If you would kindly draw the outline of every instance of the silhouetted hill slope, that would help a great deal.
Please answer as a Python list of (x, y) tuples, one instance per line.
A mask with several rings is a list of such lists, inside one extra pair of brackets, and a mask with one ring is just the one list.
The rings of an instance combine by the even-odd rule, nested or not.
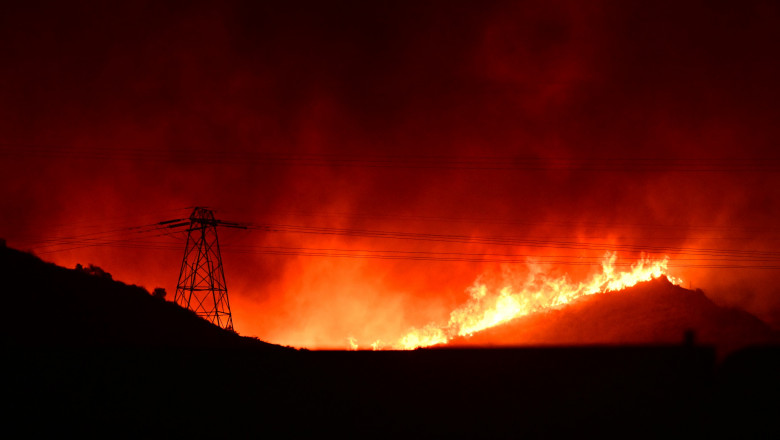
[(588, 296), (563, 308), (519, 318), (508, 323), (473, 335), (453, 340), (450, 345), (459, 346), (520, 345), (641, 344), (675, 344), (682, 343), (686, 330), (694, 330), (696, 342), (714, 346), (723, 354), (746, 346), (779, 343), (780, 335), (764, 322), (744, 311), (717, 306), (700, 291), (693, 291), (671, 284), (663, 277), (622, 291)]
[(6, 316), (2, 321), (2, 343), (7, 346), (34, 347), (214, 347), (249, 347), (285, 350), (285, 348), (244, 337), (217, 327), (198, 317), (192, 312), (169, 302), (153, 297), (143, 288), (47, 263), (32, 255), (5, 247), (0, 247), (0, 272)]

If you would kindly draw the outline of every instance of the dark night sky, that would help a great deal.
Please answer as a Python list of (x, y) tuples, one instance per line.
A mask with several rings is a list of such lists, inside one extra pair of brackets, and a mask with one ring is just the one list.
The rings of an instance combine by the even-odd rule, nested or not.
[[(443, 319), (466, 298), (465, 290), (479, 275), (511, 270), (494, 262), (455, 262), (267, 255), (264, 246), (566, 256), (566, 261), (602, 256), (602, 246), (632, 246), (619, 256), (631, 262), (642, 248), (670, 257), (672, 273), (701, 288), (717, 303), (742, 307), (776, 326), (780, 325), (780, 292), (777, 288), (780, 197), (780, 6), (775, 2), (595, 2), (305, 2), (24, 2), (4, 6), (0, 19), (0, 238), (64, 266), (93, 262), (127, 282), (174, 291), (183, 249), (183, 237), (134, 237), (137, 246), (51, 246), (47, 240), (85, 234), (187, 216), (192, 205), (213, 207), (220, 218), (234, 221), (482, 237), (509, 237), (590, 245), (599, 249), (519, 247), (309, 234), (227, 230), (222, 233), (226, 274), (238, 332), (285, 344), (317, 346), (342, 344), (348, 335), (363, 340), (393, 337), (411, 326)], [(548, 270), (573, 274), (593, 269), (563, 265)]]

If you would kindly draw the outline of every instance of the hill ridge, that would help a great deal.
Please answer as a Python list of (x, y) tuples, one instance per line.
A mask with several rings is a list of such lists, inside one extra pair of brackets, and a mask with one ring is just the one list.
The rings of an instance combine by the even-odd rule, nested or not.
[(195, 313), (163, 299), (152, 297), (145, 288), (74, 269), (69, 269), (47, 262), (32, 254), (7, 247), (0, 247), (0, 276), (4, 281), (6, 307), (15, 312), (3, 319), (2, 341), (6, 346), (71, 347), (108, 347), (233, 348), (286, 349), (280, 346), (267, 343), (220, 328), (198, 317)]

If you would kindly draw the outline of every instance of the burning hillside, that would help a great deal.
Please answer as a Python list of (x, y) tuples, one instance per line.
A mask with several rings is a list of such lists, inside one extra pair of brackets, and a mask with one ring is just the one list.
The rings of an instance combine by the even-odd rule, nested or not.
[[(699, 291), (692, 291), (680, 287), (682, 280), (667, 274), (668, 258), (653, 260), (645, 255), (626, 270), (621, 270), (616, 253), (608, 253), (602, 262), (601, 271), (580, 282), (574, 282), (566, 275), (556, 277), (543, 272), (539, 266), (532, 266), (523, 280), (505, 270), (500, 282), (479, 278), (468, 290), (470, 297), (466, 303), (451, 312), (449, 320), (442, 324), (433, 323), (410, 331), (393, 344), (373, 343), (372, 348), (411, 349), (436, 345), (466, 346), (569, 345), (592, 344), (680, 344), (686, 331), (696, 335), (700, 342), (713, 345), (725, 353), (748, 345), (780, 342), (780, 335), (769, 326), (747, 312), (719, 307)], [(356, 341), (351, 341), (354, 348), (359, 348)]]
[(747, 312), (718, 306), (705, 296), (701, 290), (692, 291), (673, 284), (665, 278), (661, 277), (623, 290), (582, 298), (562, 308), (548, 309), (539, 313), (528, 315), (472, 335), (460, 336), (450, 339), (449, 345), (454, 346), (591, 345), (677, 344), (683, 342), (686, 332), (695, 337), (695, 342), (716, 347), (721, 355), (752, 345), (777, 344), (780, 340), (780, 335), (765, 323)]
[[(412, 349), (447, 343), (455, 338), (468, 336), (534, 313), (562, 307), (582, 297), (599, 293), (621, 290), (641, 282), (662, 277), (678, 285), (682, 280), (666, 275), (668, 258), (656, 260), (643, 256), (627, 270), (620, 270), (615, 252), (608, 252), (603, 259), (600, 272), (593, 274), (587, 281), (573, 282), (567, 274), (557, 277), (544, 272), (539, 265), (529, 265), (529, 271), (524, 279), (519, 279), (508, 269), (504, 271), (500, 281), (494, 282), (479, 278), (468, 290), (469, 300), (450, 314), (449, 321), (445, 324), (432, 323), (418, 329), (413, 329), (395, 343), (387, 345), (380, 341), (373, 342), (372, 348)], [(355, 341), (350, 341), (354, 349), (358, 347)]]

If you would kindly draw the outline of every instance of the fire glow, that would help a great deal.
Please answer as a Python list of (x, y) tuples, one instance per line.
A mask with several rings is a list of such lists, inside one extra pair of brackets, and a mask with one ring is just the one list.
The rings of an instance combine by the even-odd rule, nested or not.
[[(576, 283), (572, 282), (567, 275), (552, 277), (542, 272), (540, 266), (530, 265), (531, 272), (523, 282), (506, 284), (495, 290), (479, 278), (468, 290), (470, 298), (464, 305), (452, 311), (446, 324), (431, 323), (421, 328), (413, 329), (395, 343), (387, 344), (377, 340), (370, 345), (373, 350), (386, 349), (407, 350), (447, 343), (454, 338), (467, 336), (530, 314), (563, 306), (584, 296), (621, 290), (665, 275), (671, 283), (679, 285), (683, 280), (667, 275), (668, 257), (658, 260), (653, 260), (644, 255), (626, 271), (616, 270), (617, 253), (609, 252), (604, 256), (601, 265), (601, 272), (593, 275), (587, 281)], [(358, 349), (357, 341), (350, 339), (351, 349)]]

